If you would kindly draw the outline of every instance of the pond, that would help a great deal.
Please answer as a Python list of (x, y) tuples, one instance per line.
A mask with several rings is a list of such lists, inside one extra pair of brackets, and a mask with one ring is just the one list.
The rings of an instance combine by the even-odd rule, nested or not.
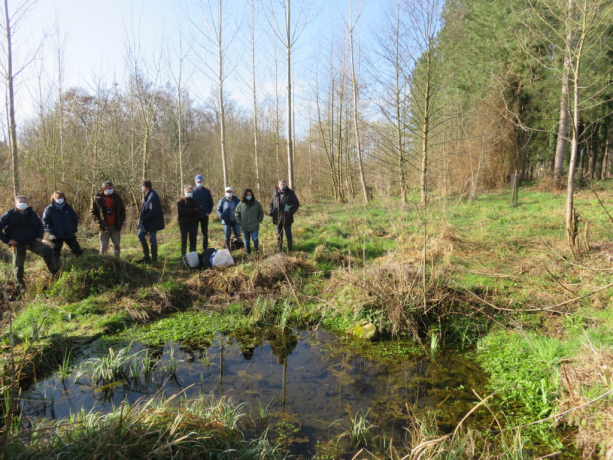
[[(271, 415), (293, 420), (296, 424), (294, 451), (305, 456), (312, 455), (318, 442), (329, 441), (347, 429), (348, 421), (357, 414), (366, 414), (369, 421), (379, 426), (387, 435), (402, 439), (410, 420), (409, 411), (435, 410), (443, 427), (452, 428), (477, 401), (473, 389), (482, 389), (485, 379), (481, 370), (462, 355), (451, 352), (442, 352), (433, 357), (420, 354), (377, 355), (377, 349), (385, 344), (368, 344), (368, 353), (364, 352), (364, 342), (324, 331), (284, 331), (270, 329), (239, 338), (217, 334), (212, 346), (201, 350), (182, 347), (177, 343), (168, 343), (160, 348), (148, 348), (141, 344), (133, 344), (131, 350), (138, 358), (157, 361), (157, 368), (167, 370), (100, 385), (92, 384), (91, 376), (77, 372), (63, 379), (56, 375), (35, 384), (23, 395), (22, 406), (24, 415), (35, 418), (61, 419), (82, 409), (106, 412), (126, 400), (132, 403), (140, 399), (161, 396), (169, 397), (181, 391), (185, 398), (195, 398), (202, 394), (228, 395), (237, 403), (245, 403), (244, 410), (255, 419), (263, 407)], [(99, 352), (100, 346), (95, 343), (76, 359), (75, 369)]]

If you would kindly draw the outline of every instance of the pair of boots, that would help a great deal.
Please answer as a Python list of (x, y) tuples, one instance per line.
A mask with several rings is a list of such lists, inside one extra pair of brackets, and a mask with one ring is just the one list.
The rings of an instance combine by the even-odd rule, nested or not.
[(158, 260), (158, 245), (151, 245), (151, 255), (150, 257), (149, 246), (147, 242), (141, 242), (143, 253), (143, 257), (135, 262), (138, 263), (152, 263), (150, 262), (156, 263)]
[[(259, 241), (254, 241), (254, 251), (257, 252), (259, 247)], [(250, 244), (247, 243), (246, 246), (246, 252), (247, 254), (251, 254), (251, 248)]]
[[(277, 238), (277, 244), (278, 252), (283, 252), (283, 237), (284, 236), (280, 235)], [(291, 239), (287, 239), (287, 250), (288, 252), (292, 252), (293, 248), (293, 243)]]

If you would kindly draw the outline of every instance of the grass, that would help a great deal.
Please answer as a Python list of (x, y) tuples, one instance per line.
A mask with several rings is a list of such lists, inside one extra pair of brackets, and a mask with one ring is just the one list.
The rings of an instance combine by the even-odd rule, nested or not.
[[(235, 253), (238, 266), (226, 271), (191, 272), (180, 267), (177, 227), (172, 223), (160, 236), (160, 264), (144, 267), (131, 263), (140, 255), (135, 236), (125, 235), (121, 260), (94, 255), (92, 249), (80, 260), (67, 255), (60, 279), (51, 281), (40, 259), (29, 256), (26, 268), (30, 289), (24, 300), (15, 303), (14, 328), (18, 345), (28, 357), (50, 356), (48, 370), (60, 368), (65, 348), (76, 348), (100, 335), (116, 336), (157, 346), (171, 340), (205, 348), (219, 331), (247, 337), (246, 332), (260, 326), (321, 327), (344, 332), (367, 320), (377, 328), (379, 338), (401, 338), (368, 355), (370, 359), (389, 359), (436, 349), (477, 347), (474, 354), (490, 374), (490, 386), (510, 424), (521, 424), (566, 410), (573, 404), (590, 401), (607, 387), (589, 367), (587, 343), (605, 357), (613, 345), (613, 288), (575, 300), (613, 282), (611, 231), (613, 226), (590, 191), (577, 192), (576, 206), (581, 215), (583, 229), (589, 221), (588, 247), (585, 241), (576, 260), (566, 246), (563, 219), (564, 195), (556, 192), (522, 189), (518, 207), (508, 207), (508, 193), (493, 193), (472, 199), (435, 199), (426, 214), (393, 200), (376, 200), (370, 205), (306, 204), (301, 209), (294, 226), (296, 252), (288, 256), (275, 255), (275, 233), (267, 220), (260, 232), (261, 250), (257, 256)], [(578, 445), (597, 453), (608, 446), (607, 418), (589, 408), (563, 419), (570, 426), (581, 426), (583, 419), (605, 427), (601, 430), (583, 430)], [(559, 445), (552, 423), (545, 423), (523, 433), (530, 438), (547, 438), (551, 445)], [(596, 185), (606, 208), (613, 208), (610, 180)], [(220, 246), (223, 239), (219, 223), (211, 222), (211, 246)], [(428, 221), (425, 265), (423, 258), (423, 220)], [(11, 268), (7, 258), (0, 256), (4, 279)], [(593, 404), (607, 415), (609, 398)], [(96, 247), (94, 235), (83, 246)], [(0, 340), (7, 345), (6, 328)]]
[(14, 434), (9, 450), (9, 458), (34, 460), (52, 458), (73, 460), (99, 458), (127, 458), (135, 460), (157, 458), (206, 459), (279, 459), (284, 457), (265, 437), (248, 441), (242, 434), (243, 424), (247, 422), (241, 407), (224, 398), (220, 399), (208, 396), (177, 403), (174, 396), (166, 400), (151, 400), (145, 403), (141, 402), (131, 406), (124, 404), (107, 414), (89, 413), (82, 412), (66, 420), (36, 426)]

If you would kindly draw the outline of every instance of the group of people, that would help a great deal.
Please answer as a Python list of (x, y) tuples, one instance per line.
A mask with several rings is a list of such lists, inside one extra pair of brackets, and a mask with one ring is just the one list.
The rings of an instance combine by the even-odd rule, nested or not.
[[(79, 218), (61, 190), (51, 194), (51, 203), (45, 208), (41, 219), (29, 205), (28, 198), (22, 195), (16, 196), (13, 208), (0, 217), (0, 240), (11, 247), (13, 267), (16, 286), (20, 292), (25, 291), (24, 268), (27, 249), (43, 258), (49, 271), (54, 275), (60, 270), (59, 257), (65, 243), (76, 257), (84, 253), (77, 239)], [(216, 211), (222, 223), (224, 232), (224, 246), (231, 251), (232, 233), (238, 238), (242, 232), (247, 254), (251, 253), (251, 242), (255, 251), (259, 248), (259, 227), (264, 217), (264, 210), (251, 189), (246, 189), (239, 200), (232, 187), (226, 187), (225, 194), (218, 203)], [(177, 202), (178, 219), (181, 237), (181, 255), (186, 255), (188, 238), (190, 251), (196, 251), (197, 237), (199, 227), (203, 238), (202, 247), (205, 252), (208, 248), (208, 238), (209, 218), (214, 206), (212, 194), (204, 185), (203, 175), (195, 175), (195, 186), (184, 186), (182, 198)], [(92, 200), (90, 213), (99, 230), (100, 254), (106, 254), (112, 242), (115, 257), (120, 257), (121, 232), (126, 220), (126, 208), (121, 197), (115, 190), (112, 181), (105, 181)], [(164, 229), (165, 225), (163, 208), (159, 197), (150, 180), (143, 180), (140, 187), (144, 195), (137, 227), (137, 235), (144, 255), (136, 262), (143, 263), (157, 262), (158, 256), (157, 232)], [(285, 234), (288, 252), (293, 250), (291, 227), (300, 204), (293, 190), (289, 189), (285, 180), (280, 180), (270, 200), (269, 214), (276, 226), (277, 248), (281, 253)], [(43, 242), (44, 232), (48, 233), (49, 246)]]

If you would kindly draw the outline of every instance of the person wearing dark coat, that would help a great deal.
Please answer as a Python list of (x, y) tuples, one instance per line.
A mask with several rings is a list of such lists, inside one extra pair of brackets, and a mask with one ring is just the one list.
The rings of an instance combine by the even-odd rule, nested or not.
[[(158, 251), (157, 236), (157, 232), (165, 228), (163, 209), (157, 192), (153, 190), (151, 181), (146, 179), (141, 182), (141, 188), (144, 194), (144, 200), (142, 204), (139, 220), (137, 227), (138, 231), (137, 235), (142, 247), (143, 253), (143, 257), (136, 262), (141, 263), (157, 262)], [(149, 247), (147, 243), (147, 233), (149, 236), (149, 241), (151, 244), (151, 258), (150, 256)]]
[(203, 239), (203, 252), (208, 248), (208, 238), (209, 216), (212, 213), (214, 204), (212, 195), (209, 189), (204, 187), (204, 178), (201, 174), (195, 176), (195, 187), (193, 193), (193, 198), (199, 203), (200, 209), (199, 222)]
[(24, 277), (24, 268), (26, 256), (26, 249), (44, 258), (47, 267), (52, 274), (56, 274), (59, 270), (59, 262), (53, 250), (43, 242), (44, 230), (41, 220), (31, 207), (29, 207), (27, 197), (20, 195), (15, 198), (14, 208), (6, 212), (0, 219), (0, 240), (11, 246), (13, 267), (16, 285), (20, 292), (24, 292), (26, 288)]
[(179, 225), (181, 236), (181, 255), (186, 255), (187, 240), (189, 234), (189, 246), (190, 252), (196, 251), (196, 247), (198, 226), (200, 222), (201, 209), (197, 200), (193, 198), (193, 187), (189, 186), (185, 186), (184, 191), (184, 197), (177, 202), (178, 218)]
[(120, 243), (121, 231), (126, 219), (126, 208), (120, 195), (115, 192), (112, 181), (106, 181), (102, 184), (102, 188), (93, 198), (90, 210), (93, 219), (100, 231), (99, 235), (100, 245), (100, 254), (106, 254), (109, 246), (109, 242), (112, 241), (114, 250), (114, 256), (120, 257)]
[(233, 188), (228, 186), (225, 190), (225, 195), (219, 202), (217, 208), (217, 213), (221, 220), (223, 226), (225, 239), (224, 243), (226, 248), (231, 252), (231, 237), (233, 232), (236, 237), (240, 237), (240, 227), (235, 218), (235, 210), (241, 201), (234, 195)]
[(298, 211), (300, 204), (295, 192), (288, 187), (286, 181), (283, 179), (278, 182), (278, 186), (273, 193), (270, 202), (269, 214), (272, 218), (273, 222), (276, 226), (278, 251), (282, 253), (283, 247), (283, 233), (286, 236), (288, 252), (293, 250), (293, 242), (291, 228), (294, 221), (294, 214)]
[(76, 257), (82, 255), (83, 251), (77, 239), (78, 223), (78, 218), (74, 210), (69, 204), (65, 202), (65, 194), (60, 191), (55, 191), (51, 197), (51, 203), (45, 209), (43, 213), (42, 222), (45, 230), (49, 235), (50, 245), (59, 259), (64, 242), (66, 243)]

